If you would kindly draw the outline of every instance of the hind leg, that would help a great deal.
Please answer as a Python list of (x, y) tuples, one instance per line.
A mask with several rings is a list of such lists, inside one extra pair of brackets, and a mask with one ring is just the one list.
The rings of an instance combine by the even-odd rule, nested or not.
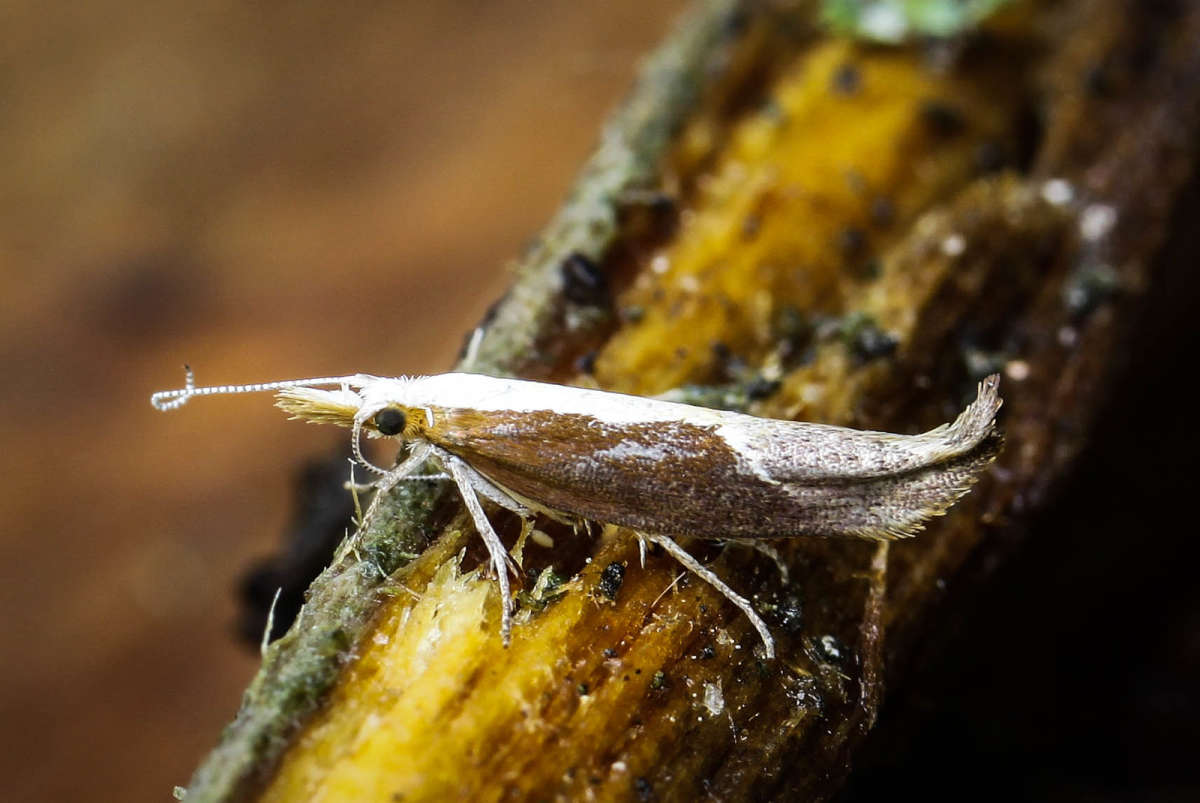
[(638, 533), (638, 537), (660, 546), (687, 569), (711, 585), (736, 606), (746, 615), (762, 639), (767, 657), (771, 659), (775, 657), (774, 641), (766, 624), (757, 613), (751, 603), (732, 589), (715, 573), (703, 565), (671, 538), (667, 536), (644, 533)]

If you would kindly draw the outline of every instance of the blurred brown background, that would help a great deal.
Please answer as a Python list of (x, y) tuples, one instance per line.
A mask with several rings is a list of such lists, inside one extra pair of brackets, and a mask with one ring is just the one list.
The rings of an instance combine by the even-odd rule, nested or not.
[(151, 410), (148, 393), (180, 385), (184, 360), (195, 366), (202, 385), (365, 371), (393, 375), (446, 369), (467, 331), (508, 283), (503, 266), (552, 213), (593, 142), (600, 122), (630, 84), (637, 61), (668, 29), (681, 1), (351, 4), (144, 3), (115, 0), (52, 7), (26, 1), (0, 4), (0, 441), (3, 453), (0, 609), (0, 800), (168, 800), (231, 717), (258, 658), (233, 638), (235, 582), (254, 558), (275, 549), (285, 521), (292, 473), (303, 456), (326, 453), (342, 434), (288, 423), (265, 396), (208, 400), (168, 416)]
[[(265, 396), (204, 400), (168, 416), (148, 407), (149, 392), (178, 386), (187, 360), (206, 384), (359, 372), (432, 372), (448, 367), (465, 334), (508, 283), (503, 266), (552, 214), (643, 54), (662, 38), (683, 1), (539, 2), (260, 5), (109, 0), (59, 7), (0, 0), (0, 543), (0, 800), (169, 800), (233, 714), (258, 657), (235, 639), (235, 585), (254, 560), (279, 548), (294, 475), (305, 457), (328, 455), (345, 434), (287, 422)], [(875, 800), (911, 788), (935, 800), (938, 788), (994, 799), (1195, 799), (1200, 609), (1194, 570), (1200, 550), (1189, 508), (1199, 447), (1192, 406), (1169, 403), (1200, 347), (1194, 315), (1199, 187), (1193, 180), (1139, 337), (1129, 345), (1127, 374), (1076, 473), (1056, 504), (1036, 517), (1025, 550), (993, 577), (955, 648), (917, 669), (882, 720), (845, 800)]]

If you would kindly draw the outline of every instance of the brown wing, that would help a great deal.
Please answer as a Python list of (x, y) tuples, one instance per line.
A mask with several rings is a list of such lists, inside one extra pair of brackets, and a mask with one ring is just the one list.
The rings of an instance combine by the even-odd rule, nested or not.
[[(483, 413), (467, 410), (438, 410), (427, 438), (462, 458), (495, 483), (552, 510), (654, 533), (708, 537), (784, 537), (800, 535), (848, 535), (872, 538), (902, 537), (917, 531), (928, 517), (941, 514), (969, 489), (979, 472), (995, 457), (999, 439), (927, 468), (864, 478), (776, 481), (756, 470), (713, 429), (679, 422), (609, 425), (588, 416), (559, 414), (547, 411)], [(780, 439), (793, 438), (792, 423), (757, 420), (768, 435), (773, 424)]]

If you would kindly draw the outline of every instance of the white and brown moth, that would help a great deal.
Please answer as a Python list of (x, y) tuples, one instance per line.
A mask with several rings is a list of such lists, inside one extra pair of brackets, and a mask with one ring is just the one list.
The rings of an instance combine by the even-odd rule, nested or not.
[[(1000, 406), (997, 374), (981, 382), (976, 399), (953, 422), (914, 436), (764, 418), (619, 393), (464, 373), (392, 378), (364, 374), (233, 386), (196, 387), (189, 369), (185, 388), (153, 394), (150, 402), (160, 410), (178, 408), (194, 396), (276, 390), (278, 406), (301, 420), (350, 426), (355, 459), (380, 476), (371, 486), (378, 490), (359, 527), (369, 523), (383, 494), (401, 481), (418, 476), (426, 461), (434, 461), (454, 481), (488, 550), (502, 598), (502, 638), (508, 644), (513, 608), (507, 573), (517, 569), (480, 505), (483, 498), (530, 521), (537, 511), (573, 523), (593, 521), (631, 528), (645, 542), (655, 543), (724, 594), (750, 618), (772, 658), (775, 642), (751, 604), (672, 540), (680, 536), (758, 541), (809, 535), (891, 539), (915, 535), (930, 517), (942, 514), (966, 493), (999, 450), (994, 418)], [(360, 442), (362, 436), (396, 438), (408, 447), (407, 456), (391, 469), (377, 468), (363, 457)]]

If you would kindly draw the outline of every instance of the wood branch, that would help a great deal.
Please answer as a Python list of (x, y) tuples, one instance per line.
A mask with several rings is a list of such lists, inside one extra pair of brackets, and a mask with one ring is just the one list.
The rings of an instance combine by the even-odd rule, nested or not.
[[(1002, 369), (1007, 447), (994, 471), (964, 502), (915, 539), (890, 545), (798, 539), (782, 547), (787, 579), (769, 558), (749, 550), (693, 541), (687, 545), (764, 613), (779, 644), (779, 659), (764, 661), (746, 618), (663, 555), (651, 554), (642, 568), (631, 534), (610, 529), (591, 537), (542, 520), (553, 549), (524, 541), (525, 590), (511, 648), (500, 646), (498, 592), (481, 567), (482, 549), (454, 494), (416, 482), (394, 493), (378, 525), (342, 547), (287, 636), (272, 645), (236, 719), (190, 783), (188, 800), (604, 798), (756, 800), (822, 798), (835, 792), (875, 715), (890, 672), (929, 629), (941, 585), (971, 559), (1008, 550), (1024, 521), (1071, 468), (1114, 373), (1177, 197), (1192, 171), (1200, 122), (1200, 6), (1093, 1), (1018, 4), (955, 42), (882, 49), (820, 36), (810, 6), (702, 4), (648, 63), (638, 87), (606, 128), (568, 203), (518, 265), (516, 283), (483, 325), (481, 369), (647, 394), (667, 391), (767, 415), (913, 433), (951, 418), (982, 375)], [(517, 539), (518, 521), (493, 510), (503, 535)]]

